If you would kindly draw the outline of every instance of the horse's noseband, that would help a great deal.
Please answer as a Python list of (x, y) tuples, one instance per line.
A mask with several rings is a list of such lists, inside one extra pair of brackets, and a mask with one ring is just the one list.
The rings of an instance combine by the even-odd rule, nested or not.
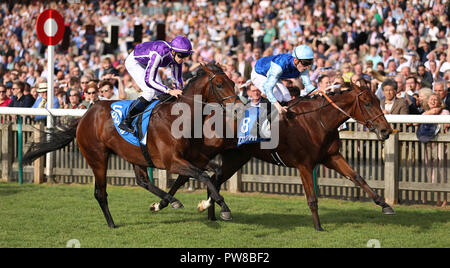
[[(359, 123), (363, 124), (365, 126), (371, 131), (375, 130), (374, 123), (374, 122), (378, 117), (383, 116), (383, 113), (381, 113), (375, 116), (371, 119), (366, 119), (364, 115), (363, 111), (360, 104), (360, 98), (359, 98), (362, 94), (366, 92), (367, 91), (361, 91), (356, 98), (357, 104), (356, 104), (365, 122), (360, 122), (362, 121), (357, 120), (353, 117), (350, 118), (352, 118)], [(356, 106), (352, 114), (354, 115), (355, 114)], [(370, 127), (369, 125), (370, 123)]]
[(236, 102), (239, 97), (238, 95), (234, 95), (225, 97), (221, 97), (219, 93), (215, 87), (214, 88), (212, 80), (213, 81), (217, 75), (217, 73), (214, 73), (214, 75), (208, 77), (209, 81), (209, 91), (212, 92), (213, 95), (215, 99), (219, 104), (224, 112), (226, 111), (226, 109), (223, 101), (234, 97), (235, 99), (234, 103), (236, 103)]

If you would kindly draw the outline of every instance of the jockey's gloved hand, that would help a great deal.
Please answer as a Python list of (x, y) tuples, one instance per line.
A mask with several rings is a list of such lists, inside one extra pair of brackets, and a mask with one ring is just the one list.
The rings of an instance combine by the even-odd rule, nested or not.
[(181, 90), (177, 89), (172, 89), (167, 92), (167, 93), (178, 98), (181, 94), (182, 95), (183, 92)]
[(279, 102), (275, 102), (274, 105), (277, 109), (280, 115), (284, 113), (287, 113), (287, 108), (286, 106), (282, 106)]

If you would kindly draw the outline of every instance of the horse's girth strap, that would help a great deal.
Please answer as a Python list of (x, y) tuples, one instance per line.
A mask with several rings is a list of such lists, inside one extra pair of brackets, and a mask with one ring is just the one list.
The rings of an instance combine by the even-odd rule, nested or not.
[(136, 133), (138, 140), (140, 148), (145, 159), (148, 165), (148, 167), (154, 167), (154, 164), (152, 160), (151, 159), (149, 152), (144, 144), (141, 142), (143, 138), (142, 123), (142, 119), (143, 115), (141, 114), (140, 114), (137, 119), (136, 124)]

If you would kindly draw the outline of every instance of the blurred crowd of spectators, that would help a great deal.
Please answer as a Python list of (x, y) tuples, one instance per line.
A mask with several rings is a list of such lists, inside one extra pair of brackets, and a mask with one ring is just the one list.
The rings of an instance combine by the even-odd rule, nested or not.
[[(120, 1), (94, 1), (69, 0), (64, 3), (45, 1), (5, 1), (0, 6), (0, 106), (43, 107), (46, 103), (46, 47), (37, 39), (35, 25), (38, 14), (48, 8), (56, 9), (63, 15), (70, 38), (56, 46), (55, 77), (55, 108), (87, 108), (95, 101), (105, 99), (136, 99), (141, 91), (124, 69), (124, 59), (133, 48), (136, 29), (143, 29), (142, 41), (158, 40), (163, 35), (168, 42), (177, 35), (185, 35), (192, 41), (195, 52), (183, 68), (185, 81), (195, 75), (196, 64), (202, 61), (214, 61), (221, 64), (228, 75), (235, 83), (237, 91), (250, 77), (251, 69), (260, 57), (291, 52), (294, 46), (307, 43), (314, 49), (316, 58), (310, 72), (311, 79), (316, 86), (325, 79), (330, 85), (364, 78), (370, 81), (371, 88), (380, 99), (384, 113), (440, 114), (450, 107), (448, 88), (450, 84), (450, 52), (448, 44), (450, 37), (449, 3), (443, 0), (414, 0), (410, 1), (390, 0), (342, 1), (320, 0), (314, 1), (298, 0), (182, 1), (142, 0)], [(111, 46), (108, 30), (111, 24), (118, 25), (118, 47)], [(432, 94), (439, 96), (440, 109), (429, 109), (428, 100)], [(161, 70), (161, 77), (170, 84), (171, 74), (169, 70)], [(302, 92), (302, 84), (297, 81), (285, 81)]]

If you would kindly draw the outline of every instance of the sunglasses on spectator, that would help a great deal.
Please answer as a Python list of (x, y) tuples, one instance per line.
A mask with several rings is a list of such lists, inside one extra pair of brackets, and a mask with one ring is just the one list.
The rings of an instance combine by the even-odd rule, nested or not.
[(304, 66), (308, 66), (312, 65), (313, 61), (312, 59), (305, 59), (307, 60), (303, 59), (299, 59), (300, 63)]
[(177, 56), (180, 58), (186, 58), (190, 56), (190, 54), (188, 53), (176, 53), (176, 57)]
[(5, 91), (0, 91), (0, 93), (6, 93), (6, 89)]
[(90, 92), (87, 92), (85, 93), (91, 95), (97, 93), (94, 91)]
[(102, 90), (99, 92), (104, 93), (105, 93), (109, 91), (109, 89), (105, 89), (107, 90)]
[(70, 95), (70, 97), (77, 96), (79, 95)]

